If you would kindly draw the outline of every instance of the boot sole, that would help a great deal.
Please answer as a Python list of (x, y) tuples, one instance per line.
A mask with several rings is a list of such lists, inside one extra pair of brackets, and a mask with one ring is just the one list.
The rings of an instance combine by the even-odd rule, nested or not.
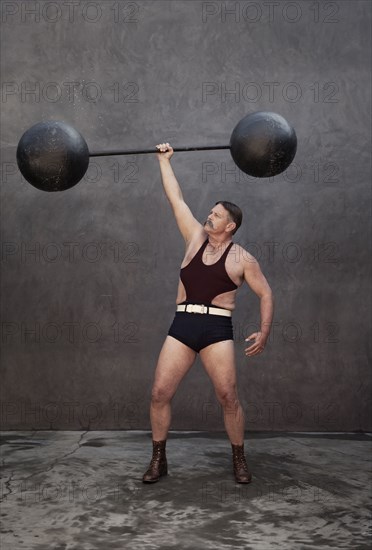
[(252, 480), (244, 481), (240, 481), (236, 480), (235, 479), (236, 483), (243, 484), (248, 484), (252, 482)]
[(145, 483), (149, 483), (149, 484), (158, 482), (160, 479), (162, 477), (167, 475), (167, 473), (163, 473), (165, 474), (161, 474), (158, 478), (150, 480), (144, 480), (143, 478), (142, 482)]

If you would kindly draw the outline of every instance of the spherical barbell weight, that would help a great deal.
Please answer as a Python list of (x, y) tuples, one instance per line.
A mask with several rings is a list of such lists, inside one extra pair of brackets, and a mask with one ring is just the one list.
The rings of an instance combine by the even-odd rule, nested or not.
[(89, 151), (85, 140), (79, 132), (72, 127), (60, 121), (45, 121), (34, 125), (22, 135), (17, 148), (17, 164), (24, 178), (35, 187), (44, 191), (61, 191), (71, 188), (79, 182), (86, 172), (89, 162)]
[(293, 160), (297, 149), (297, 139), (295, 131), (282, 116), (272, 112), (254, 112), (246, 116), (237, 124), (232, 133), (230, 141), (230, 152), (235, 163), (242, 171), (252, 176), (260, 178), (274, 176), (279, 174), (286, 170)]

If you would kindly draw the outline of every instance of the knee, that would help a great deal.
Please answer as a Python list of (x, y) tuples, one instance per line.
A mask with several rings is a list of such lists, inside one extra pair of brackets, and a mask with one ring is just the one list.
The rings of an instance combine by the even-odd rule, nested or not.
[(235, 386), (230, 388), (226, 388), (216, 392), (217, 398), (223, 408), (236, 409), (239, 407), (239, 401)]
[(170, 392), (166, 387), (160, 386), (154, 386), (152, 390), (151, 399), (153, 405), (164, 404), (171, 402), (172, 396)]

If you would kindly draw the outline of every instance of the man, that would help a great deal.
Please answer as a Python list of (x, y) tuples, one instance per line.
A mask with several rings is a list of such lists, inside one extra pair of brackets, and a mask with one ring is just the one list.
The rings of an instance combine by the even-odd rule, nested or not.
[(197, 221), (186, 204), (170, 163), (174, 151), (168, 143), (158, 144), (158, 157), (164, 190), (173, 210), (180, 231), (185, 240), (186, 250), (182, 264), (176, 302), (177, 308), (176, 314), (159, 356), (153, 384), (150, 411), (153, 445), (153, 454), (149, 467), (143, 477), (144, 484), (158, 481), (160, 477), (167, 474), (166, 441), (171, 419), (171, 401), (179, 384), (193, 364), (198, 352), (205, 369), (213, 384), (217, 398), (223, 409), (225, 426), (232, 448), (234, 476), (237, 483), (249, 483), (252, 477), (247, 465), (244, 453), (244, 414), (237, 395), (233, 332), (231, 318), (235, 305), (236, 290), (245, 281), (260, 299), (261, 329), (246, 338), (255, 342), (245, 349), (246, 356), (253, 356), (262, 352), (269, 336), (273, 314), (273, 299), (271, 290), (256, 260), (240, 246), (232, 242), (232, 235), (236, 232), (242, 221), (242, 211), (235, 205), (225, 201), (217, 203), (211, 210), (203, 226)]

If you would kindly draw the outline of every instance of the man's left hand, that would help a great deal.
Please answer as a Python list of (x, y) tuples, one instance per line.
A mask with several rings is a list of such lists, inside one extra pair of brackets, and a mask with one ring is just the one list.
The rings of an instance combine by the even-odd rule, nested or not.
[(265, 347), (267, 338), (264, 337), (261, 332), (254, 332), (256, 333), (252, 333), (249, 337), (247, 337), (245, 341), (247, 342), (250, 340), (254, 340), (254, 343), (248, 347), (244, 350), (246, 356), (253, 356), (262, 353)]

